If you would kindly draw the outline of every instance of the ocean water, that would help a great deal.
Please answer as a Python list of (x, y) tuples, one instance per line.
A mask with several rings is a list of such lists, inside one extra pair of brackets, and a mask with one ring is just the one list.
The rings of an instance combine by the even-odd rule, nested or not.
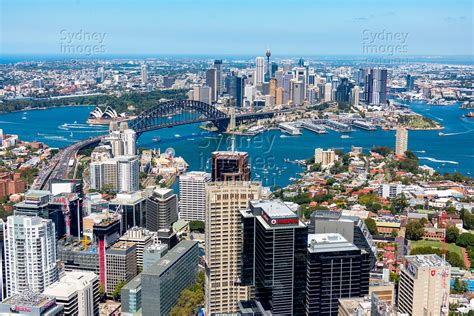
[[(374, 146), (382, 145), (395, 147), (395, 132), (379, 130), (375, 131), (366, 131), (357, 129), (346, 138), (341, 138), (341, 133), (331, 132), (321, 135), (304, 130), (302, 136), (288, 136), (275, 129), (252, 137), (236, 136), (236, 149), (248, 152), (252, 170), (252, 178), (261, 180), (267, 186), (277, 185), (286, 186), (302, 171), (302, 167), (284, 160), (307, 159), (313, 155), (316, 147), (341, 149), (348, 152), (353, 145), (363, 147), (366, 152)], [(420, 164), (425, 164), (440, 172), (452, 172), (457, 171), (470, 176), (474, 171), (474, 120), (462, 116), (468, 111), (460, 109), (458, 105), (446, 106), (430, 106), (423, 102), (409, 104), (413, 110), (439, 122), (445, 127), (445, 136), (438, 136), (439, 131), (409, 131), (408, 148), (420, 157)], [(90, 126), (85, 123), (89, 113), (94, 107), (88, 106), (67, 107), (11, 113), (0, 115), (0, 127), (5, 133), (18, 134), (20, 138), (28, 141), (37, 140), (54, 147), (63, 147), (81, 139), (106, 133), (108, 127), (98, 126)], [(172, 147), (176, 156), (182, 156), (190, 166), (189, 170), (210, 170), (209, 159), (213, 151), (230, 149), (230, 138), (225, 135), (207, 132), (200, 129), (198, 123), (145, 133), (139, 138), (137, 147), (158, 148), (162, 151)], [(153, 141), (157, 137), (161, 138), (159, 142)]]

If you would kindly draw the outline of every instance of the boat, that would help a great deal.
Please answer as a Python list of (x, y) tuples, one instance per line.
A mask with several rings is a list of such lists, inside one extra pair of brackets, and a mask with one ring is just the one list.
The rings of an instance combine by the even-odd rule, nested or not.
[(441, 132), (440, 133), (439, 131), (438, 136), (445, 136), (445, 133)]
[(297, 179), (293, 177), (289, 178), (290, 181), (296, 181)]
[(474, 118), (474, 112), (471, 112), (467, 113), (466, 117), (470, 118)]
[(155, 142), (159, 142), (161, 140), (160, 137), (154, 137), (152, 140)]
[(181, 136), (182, 135), (178, 134), (173, 135), (178, 138), (181, 137)]
[(25, 120), (28, 118), (26, 116), (22, 116), (22, 119)]
[(342, 139), (346, 139), (351, 137), (347, 135), (346, 135), (341, 135), (340, 138)]

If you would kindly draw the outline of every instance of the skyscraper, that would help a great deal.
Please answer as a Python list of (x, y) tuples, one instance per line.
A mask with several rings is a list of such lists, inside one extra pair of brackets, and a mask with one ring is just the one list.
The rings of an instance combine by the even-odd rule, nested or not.
[(189, 221), (193, 221), (197, 220), (201, 221), (205, 220), (206, 199), (205, 186), (211, 179), (211, 175), (205, 172), (193, 171), (195, 172), (189, 172), (179, 176), (179, 199), (179, 211), (180, 209), (179, 218)]
[(339, 85), (337, 86), (336, 91), (336, 101), (342, 103), (349, 103), (350, 101), (350, 95), (353, 85), (354, 84), (350, 83), (348, 78), (342, 78)]
[(411, 76), (413, 75), (407, 74), (406, 79), (406, 91), (412, 91), (414, 88), (414, 83), (415, 77)]
[(214, 63), (214, 67), (216, 70), (216, 100), (222, 95), (223, 91), (224, 81), (223, 83), (224, 78), (223, 77), (222, 60), (215, 60)]
[[(447, 315), (449, 303), (451, 266), (435, 253), (428, 255), (405, 256), (404, 263), (400, 271), (400, 277), (398, 295), (398, 308), (400, 312), (412, 315), (442, 315), (442, 311), (447, 312), (443, 315)], [(445, 280), (442, 278), (445, 273)]]
[(248, 158), (248, 154), (245, 152), (225, 151), (212, 152), (212, 170), (211, 174), (212, 178), (212, 181), (250, 181), (250, 170)]
[(360, 100), (360, 87), (358, 86), (354, 86), (351, 91), (351, 95), (352, 99), (351, 101), (352, 105), (357, 106), (359, 106)]
[(148, 81), (148, 77), (147, 66), (144, 64), (142, 64), (141, 67), (141, 78), (142, 84), (146, 84)]
[(290, 99), (292, 102), (293, 106), (298, 106), (303, 105), (304, 101), (305, 91), (303, 82), (293, 79), (290, 82)]
[(212, 103), (216, 102), (217, 100), (218, 95), (217, 94), (217, 71), (215, 68), (211, 68), (206, 71), (206, 85), (211, 88), (211, 99)]
[(256, 76), (255, 85), (261, 87), (263, 83), (264, 79), (264, 74), (265, 62), (264, 57), (256, 57)]
[(408, 131), (405, 127), (401, 127), (397, 129), (396, 135), (396, 139), (395, 154), (399, 156), (404, 156), (406, 151), (407, 151), (408, 145)]
[(205, 250), (206, 262), (205, 301), (208, 314), (219, 313), (237, 313), (237, 302), (248, 300), (250, 296), (250, 288), (241, 284), (241, 247), (243, 242), (240, 210), (247, 208), (250, 200), (260, 199), (260, 185), (255, 183), (235, 181), (237, 182), (219, 182), (209, 183), (206, 190)]
[(279, 200), (250, 201), (249, 210), (241, 210), (243, 230), (242, 271), (241, 280), (243, 284), (255, 287), (255, 300), (261, 304), (266, 312), (276, 315), (300, 315), (304, 313), (306, 267), (307, 228), (299, 219), (297, 215), (285, 204)]
[(146, 228), (151, 231), (155, 232), (161, 229), (169, 229), (173, 223), (177, 221), (178, 217), (177, 199), (176, 195), (172, 189), (162, 188), (158, 188), (153, 190), (151, 196), (147, 197), (146, 202)]
[(324, 102), (330, 102), (332, 99), (332, 84), (330, 83), (326, 83), (324, 87)]
[(125, 281), (126, 284), (133, 279), (137, 274), (136, 249), (136, 243), (130, 242), (118, 241), (106, 250), (106, 291), (108, 296), (110, 297), (121, 281)]
[(339, 298), (358, 297), (362, 297), (368, 294), (369, 290), (369, 278), (370, 264), (369, 253), (349, 242), (339, 234), (335, 233), (311, 235), (313, 234), (308, 235), (307, 274), (306, 285), (306, 315), (310, 316), (323, 315), (329, 315), (334, 316), (338, 315)]
[(58, 280), (56, 239), (55, 236), (55, 227), (51, 220), (45, 220), (39, 217), (33, 216), (19, 216), (15, 215), (7, 218), (5, 229), (5, 264), (6, 286), (7, 297), (20, 293), (26, 290), (31, 290), (37, 293), (42, 292), (45, 288)]
[(335, 151), (333, 150), (324, 150), (321, 148), (316, 148), (315, 151), (315, 163), (317, 163), (321, 164), (321, 168), (327, 168), (333, 165), (335, 160)]
[(365, 88), (364, 92), (365, 96), (365, 100), (368, 104), (372, 104), (377, 105), (385, 104), (387, 99), (387, 69), (374, 68), (376, 69), (370, 69), (370, 72), (367, 74), (365, 82)]
[(226, 78), (226, 84), (227, 92), (229, 96), (234, 98), (235, 103), (235, 107), (242, 107), (243, 103), (244, 87), (244, 82), (243, 78), (234, 73), (231, 74), (231, 75)]

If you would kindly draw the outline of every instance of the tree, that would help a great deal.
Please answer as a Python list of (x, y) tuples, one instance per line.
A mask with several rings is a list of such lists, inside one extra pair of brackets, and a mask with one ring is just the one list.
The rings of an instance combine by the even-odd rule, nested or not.
[(453, 283), (452, 290), (451, 292), (454, 294), (464, 294), (468, 289), (467, 282), (459, 279), (460, 278), (456, 277)]
[(464, 233), (460, 234), (456, 241), (456, 244), (461, 247), (470, 247), (468, 246), (474, 247), (474, 235), (469, 233)]
[(121, 289), (126, 285), (126, 281), (125, 280), (121, 280), (116, 286), (113, 292), (112, 293), (112, 298), (116, 301), (120, 300), (121, 294)]
[(385, 157), (389, 155), (392, 151), (391, 148), (390, 148), (386, 146), (376, 146), (372, 148), (371, 151), (379, 154)]
[(457, 240), (459, 236), (459, 231), (457, 227), (450, 225), (446, 227), (446, 242), (451, 243), (455, 243)]
[(196, 232), (204, 233), (205, 229), (205, 223), (201, 221), (197, 221), (197, 220), (195, 221), (190, 221), (189, 224), (189, 228), (191, 232), (197, 231)]
[(367, 228), (371, 234), (372, 235), (377, 235), (378, 233), (376, 224), (375, 220), (371, 218), (367, 218), (366, 220), (365, 218), (365, 224), (367, 227)]
[(399, 282), (400, 276), (395, 272), (390, 272), (390, 282), (394, 282), (396, 286)]
[[(446, 251), (446, 258), (447, 262), (453, 266), (459, 267), (461, 268), (465, 268), (465, 264), (463, 259), (456, 253), (451, 251)], [(441, 257), (442, 257), (442, 249), (438, 248), (428, 247), (417, 247), (419, 248), (412, 249), (410, 253), (410, 255), (424, 254), (436, 254)]]
[(408, 223), (406, 229), (406, 238), (410, 240), (420, 240), (424, 234), (424, 228), (420, 221), (413, 220)]
[(393, 229), (391, 233), (391, 236), (394, 237), (398, 237), (398, 233), (397, 229)]
[(402, 193), (400, 194), (391, 200), (392, 207), (393, 207), (396, 212), (400, 212), (404, 210), (405, 208), (409, 206), (409, 204), (406, 197), (404, 193)]
[(185, 289), (181, 293), (178, 299), (176, 304), (171, 311), (170, 316), (195, 315), (197, 311), (197, 307), (203, 304), (204, 300), (204, 281), (205, 279), (204, 272), (200, 271), (197, 276), (196, 283)]

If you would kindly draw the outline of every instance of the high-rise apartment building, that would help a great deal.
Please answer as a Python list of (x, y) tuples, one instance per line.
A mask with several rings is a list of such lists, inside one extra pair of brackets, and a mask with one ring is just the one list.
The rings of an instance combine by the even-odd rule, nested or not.
[(408, 131), (405, 127), (401, 127), (397, 129), (396, 134), (396, 139), (395, 154), (399, 156), (405, 156), (405, 152), (407, 151), (408, 145)]
[(352, 99), (351, 101), (352, 105), (357, 106), (359, 106), (360, 100), (360, 87), (358, 86), (354, 86), (351, 91), (351, 95)]
[(127, 283), (133, 279), (137, 274), (136, 249), (136, 243), (130, 242), (118, 241), (106, 250), (106, 292), (110, 297), (119, 283), (123, 281)]
[(333, 150), (324, 150), (321, 148), (316, 148), (315, 151), (315, 163), (317, 163), (321, 164), (321, 168), (327, 168), (333, 165), (335, 161), (335, 151)]
[(161, 229), (167, 229), (171, 228), (171, 225), (178, 220), (178, 202), (177, 197), (172, 189), (162, 188), (156, 188), (146, 200), (146, 228), (151, 231), (155, 232)]
[(330, 83), (326, 83), (324, 86), (324, 102), (330, 102), (332, 99), (332, 84)]
[(48, 286), (58, 280), (57, 255), (55, 229), (53, 222), (36, 216), (28, 216), (16, 215), (7, 217), (4, 234), (5, 263), (6, 291), (7, 297), (20, 293), (26, 290), (30, 290), (40, 293)]
[(180, 191), (179, 198), (179, 218), (189, 221), (205, 221), (206, 197), (205, 186), (211, 179), (210, 173), (194, 171), (192, 172), (188, 172), (179, 176), (179, 187)]
[(212, 152), (212, 171), (211, 173), (212, 181), (250, 181), (250, 170), (248, 158), (248, 153), (245, 152), (227, 151)]
[(400, 271), (400, 277), (398, 293), (398, 310), (409, 315), (430, 315), (434, 316), (441, 315), (443, 310), (447, 313), (443, 314), (447, 315), (449, 304), (450, 284), (451, 266), (435, 253), (428, 255), (423, 255), (405, 256), (404, 263)]
[(142, 84), (146, 84), (148, 81), (148, 76), (147, 65), (143, 64), (142, 66), (141, 64), (141, 78)]
[(255, 59), (256, 65), (256, 76), (255, 85), (261, 87), (263, 83), (264, 79), (265, 65), (265, 61), (264, 57), (256, 57), (256, 61)]
[(279, 200), (250, 201), (249, 210), (241, 210), (243, 230), (242, 271), (241, 282), (246, 285), (255, 287), (255, 300), (263, 307), (265, 312), (274, 315), (302, 315), (304, 311), (306, 270), (307, 228), (298, 217), (286, 204)]
[(99, 303), (100, 299), (99, 286), (99, 279), (97, 275), (92, 272), (76, 271), (72, 271), (70, 272), (65, 272), (61, 279), (53, 284), (47, 287), (43, 293), (48, 296), (56, 298), (56, 303), (64, 306), (64, 315), (69, 316), (77, 315), (92, 316), (99, 316)]
[(96, 162), (91, 162), (90, 167), (90, 188), (98, 190), (108, 189), (117, 192), (134, 192), (139, 190), (139, 173), (140, 163), (137, 156), (118, 156), (104, 161)]
[(335, 233), (308, 235), (307, 273), (306, 284), (306, 315), (310, 316), (323, 315), (337, 316), (339, 307), (339, 298), (362, 297), (369, 293), (369, 280), (370, 262), (369, 253), (349, 242), (339, 234)]
[(205, 251), (206, 259), (205, 301), (208, 314), (219, 313), (236, 313), (238, 309), (238, 302), (248, 300), (250, 296), (250, 288), (241, 284), (241, 274), (242, 260), (241, 253), (243, 240), (240, 210), (248, 208), (250, 200), (260, 199), (261, 189), (259, 184), (248, 182), (214, 182), (207, 185), (206, 192)]

